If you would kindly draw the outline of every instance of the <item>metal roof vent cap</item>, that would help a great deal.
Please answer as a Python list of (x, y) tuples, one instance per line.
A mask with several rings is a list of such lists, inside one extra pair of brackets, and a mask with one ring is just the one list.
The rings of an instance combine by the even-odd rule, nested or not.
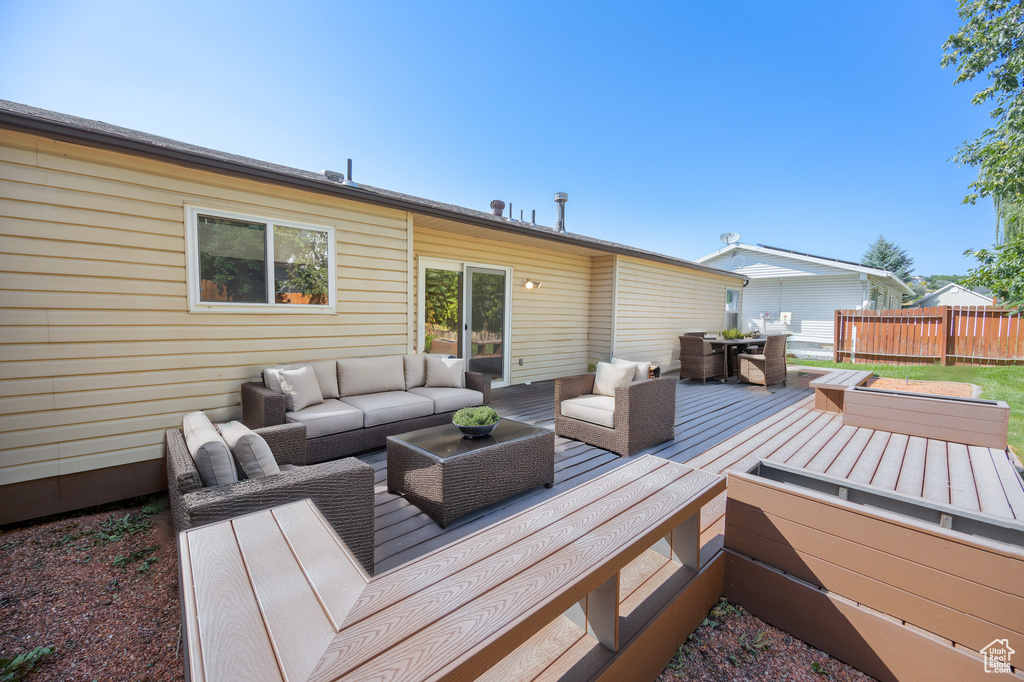
[(495, 199), (490, 202), (490, 206), (492, 213), (496, 216), (502, 216), (505, 206), (505, 202), (499, 199)]
[(564, 192), (558, 192), (554, 194), (554, 199), (557, 205), (557, 216), (556, 225), (557, 231), (562, 233), (566, 232), (565, 225), (565, 204), (568, 199), (568, 194)]

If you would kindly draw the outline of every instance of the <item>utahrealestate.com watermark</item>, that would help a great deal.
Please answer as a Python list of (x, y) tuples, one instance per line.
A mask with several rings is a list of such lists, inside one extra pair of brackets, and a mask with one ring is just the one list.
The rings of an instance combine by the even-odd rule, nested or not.
[(1011, 673), (1011, 665), (1010, 660), (1015, 651), (1010, 648), (1008, 639), (997, 639), (980, 650), (984, 658), (984, 669), (986, 673)]

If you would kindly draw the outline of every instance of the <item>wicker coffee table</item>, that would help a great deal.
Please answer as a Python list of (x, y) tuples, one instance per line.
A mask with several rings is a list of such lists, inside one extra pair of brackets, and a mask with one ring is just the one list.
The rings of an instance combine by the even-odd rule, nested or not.
[(550, 488), (554, 480), (554, 431), (510, 420), (503, 419), (489, 436), (472, 439), (466, 437), (451, 423), (387, 437), (387, 471), (389, 492), (403, 495), (444, 528), (458, 517), (540, 485)]

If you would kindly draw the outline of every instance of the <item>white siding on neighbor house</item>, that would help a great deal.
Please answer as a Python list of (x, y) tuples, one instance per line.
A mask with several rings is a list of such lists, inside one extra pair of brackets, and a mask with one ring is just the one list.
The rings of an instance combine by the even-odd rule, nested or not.
[(612, 331), (614, 327), (615, 265), (615, 256), (610, 255), (592, 258), (590, 314), (588, 327), (589, 349), (589, 359), (593, 361), (609, 361), (611, 356)]
[[(834, 340), (834, 314), (836, 309), (857, 309), (862, 305), (864, 296), (864, 284), (857, 273), (801, 278), (766, 279), (752, 280), (744, 289), (741, 318), (744, 331), (759, 330), (764, 334), (791, 332), (793, 341), (832, 344)], [(785, 325), (778, 321), (780, 312), (792, 312), (791, 324)], [(766, 324), (760, 315), (763, 311), (770, 313), (773, 321)]]
[(684, 331), (707, 330), (720, 330), (724, 322), (726, 287), (738, 288), (742, 282), (734, 278), (625, 256), (618, 256), (616, 291), (616, 325), (612, 352), (615, 357), (632, 360), (656, 362), (664, 370), (679, 369), (679, 337)]
[[(204, 409), (216, 422), (240, 417), (240, 384), (270, 364), (297, 360), (405, 352), (408, 343), (407, 214), (320, 195), (0, 129), (0, 325), (0, 485), (163, 458), (163, 429), (180, 426), (183, 413)], [(337, 252), (337, 313), (189, 312), (186, 296), (185, 203), (243, 213), (334, 226)]]
[[(537, 247), (481, 238), (466, 239), (460, 236), (429, 228), (414, 226), (414, 250), (417, 257), (483, 264), (512, 268), (511, 299), (511, 328), (507, 345), (511, 360), (511, 384), (548, 379), (586, 371), (589, 354), (588, 332), (590, 319), (591, 257), (557, 252), (544, 248), (544, 243), (537, 239)], [(523, 286), (527, 278), (541, 281), (541, 287), (528, 291)]]
[[(738, 249), (728, 253), (719, 255), (701, 264), (734, 272), (748, 278), (760, 278), (799, 277), (821, 275), (832, 275), (836, 273), (836, 268), (821, 264), (794, 259), (779, 255), (742, 249)], [(742, 256), (744, 263), (738, 267), (731, 264), (734, 253)]]
[(913, 307), (957, 306), (992, 306), (994, 305), (991, 297), (982, 296), (964, 288), (954, 287), (946, 291), (937, 292), (925, 297)]

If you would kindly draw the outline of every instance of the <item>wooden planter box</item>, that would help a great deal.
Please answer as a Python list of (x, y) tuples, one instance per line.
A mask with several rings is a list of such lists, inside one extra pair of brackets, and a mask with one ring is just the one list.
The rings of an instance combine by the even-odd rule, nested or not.
[(1006, 449), (1009, 415), (1009, 407), (1005, 402), (999, 401), (951, 397), (860, 387), (852, 387), (845, 391), (843, 421), (844, 425), (874, 429), (965, 444), (1002, 449)]
[(937, 504), (766, 461), (749, 474), (729, 472), (725, 538), (726, 596), (768, 622), (880, 680), (984, 680), (1002, 678), (986, 674), (981, 652), (997, 637), (1024, 642), (1024, 589), (1019, 578), (1024, 572), (1024, 532), (1017, 522)]

